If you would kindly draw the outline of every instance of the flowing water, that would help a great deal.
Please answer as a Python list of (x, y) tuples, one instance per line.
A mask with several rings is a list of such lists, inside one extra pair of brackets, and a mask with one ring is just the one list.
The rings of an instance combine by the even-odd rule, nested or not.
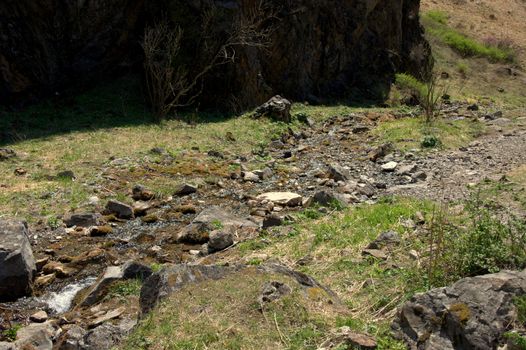
[(75, 296), (79, 291), (92, 284), (97, 278), (91, 277), (85, 279), (69, 285), (65, 287), (59, 292), (52, 292), (44, 296), (41, 300), (48, 305), (50, 309), (54, 311), (55, 313), (60, 314), (68, 311), (71, 307), (72, 302)]

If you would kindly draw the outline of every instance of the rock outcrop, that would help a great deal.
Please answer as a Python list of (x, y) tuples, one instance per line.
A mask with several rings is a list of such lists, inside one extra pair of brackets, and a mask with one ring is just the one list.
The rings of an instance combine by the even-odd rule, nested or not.
[(243, 278), (243, 273), (255, 273), (269, 276), (274, 274), (287, 276), (293, 280), (300, 286), (305, 289), (314, 288), (316, 292), (324, 293), (334, 303), (339, 304), (340, 302), (337, 296), (330, 290), (322, 286), (316, 281), (310, 277), (302, 273), (291, 270), (284, 266), (276, 264), (269, 264), (255, 267), (239, 265), (233, 266), (195, 265), (168, 265), (159, 272), (154, 274), (144, 281), (140, 298), (142, 315), (144, 316), (154, 309), (158, 302), (168, 297), (177, 291), (188, 285), (210, 280), (220, 280), (228, 276), (239, 273), (239, 278)]
[(12, 221), (0, 220), (0, 301), (10, 301), (30, 294), (32, 290), (32, 284), (36, 269), (35, 261), (33, 255), (28, 236), (28, 229), (25, 223), (17, 221)]
[(436, 349), (451, 350), (472, 349), (496, 349), (507, 342), (503, 337), (504, 333), (512, 329), (514, 321), (517, 320), (517, 311), (513, 302), (514, 298), (526, 294), (526, 271), (520, 272), (503, 271), (499, 273), (463, 279), (454, 284), (450, 287), (434, 289), (426, 293), (416, 295), (402, 307), (393, 325), (394, 332), (406, 341), (411, 350)]
[[(299, 101), (308, 100), (316, 102), (324, 98), (347, 98), (355, 96), (382, 97), (396, 71), (427, 72), (430, 66), (430, 50), (419, 22), (419, 0), (304, 0), (298, 1), (267, 0), (260, 15), (262, 29), (269, 33), (266, 47), (235, 47), (235, 63), (222, 64), (208, 74), (202, 103), (243, 108), (257, 106), (277, 94)], [(54, 94), (73, 84), (82, 84), (133, 65), (140, 67), (141, 56), (139, 43), (146, 24), (167, 16), (184, 30), (183, 54), (191, 69), (204, 57), (199, 34), (204, 15), (213, 5), (219, 14), (210, 24), (218, 38), (222, 38), (232, 20), (252, 12), (259, 0), (218, 1), (168, 0), (159, 1), (147, 0), (81, 0), (35, 2), (30, 0), (0, 2), (0, 104), (16, 104), (44, 94)]]

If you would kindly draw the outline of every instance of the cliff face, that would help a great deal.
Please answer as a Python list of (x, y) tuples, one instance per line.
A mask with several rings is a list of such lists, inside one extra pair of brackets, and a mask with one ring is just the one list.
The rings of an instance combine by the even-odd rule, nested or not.
[[(262, 48), (238, 48), (235, 63), (220, 66), (209, 75), (204, 85), (203, 103), (218, 105), (234, 105), (241, 108), (251, 107), (278, 93), (294, 100), (318, 100), (326, 98), (346, 98), (352, 96), (381, 97), (396, 71), (408, 71), (414, 74), (429, 71), (431, 59), (429, 47), (422, 35), (422, 29), (418, 20), (419, 0), (267, 0), (273, 15), (269, 23), (273, 28), (268, 47)], [(31, 0), (8, 0), (0, 2), (0, 100), (6, 105), (32, 96), (56, 91), (69, 84), (92, 80), (133, 62), (141, 62), (136, 50), (148, 16), (150, 21), (165, 16), (182, 27), (186, 35), (187, 62), (197, 62), (202, 58), (198, 41), (192, 34), (199, 33), (204, 11), (213, 6), (222, 10), (217, 24), (217, 29), (260, 0), (73, 0), (39, 2)]]

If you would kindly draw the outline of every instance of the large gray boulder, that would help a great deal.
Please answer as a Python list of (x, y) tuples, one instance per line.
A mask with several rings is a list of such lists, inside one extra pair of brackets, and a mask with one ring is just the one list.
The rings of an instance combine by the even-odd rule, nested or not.
[(26, 223), (18, 221), (0, 220), (0, 301), (12, 301), (24, 296), (30, 295), (32, 291), (32, 284), (34, 276), (36, 272), (36, 266), (29, 240), (29, 231)]
[(398, 337), (405, 340), (411, 350), (439, 349), (444, 350), (452, 349), (457, 350), (470, 349), (485, 350), (495, 349), (504, 344), (503, 334), (512, 329), (514, 322), (517, 318), (517, 311), (513, 301), (515, 297), (526, 295), (526, 270), (521, 272), (503, 271), (499, 273), (463, 279), (449, 287), (435, 289), (423, 294), (418, 294), (402, 306), (397, 317), (392, 326), (395, 333)]

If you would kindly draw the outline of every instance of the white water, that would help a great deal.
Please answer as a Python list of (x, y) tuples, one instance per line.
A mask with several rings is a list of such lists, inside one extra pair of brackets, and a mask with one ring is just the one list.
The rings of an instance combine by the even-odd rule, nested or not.
[(50, 309), (59, 314), (66, 312), (71, 308), (72, 301), (77, 293), (84, 288), (92, 284), (97, 278), (90, 277), (73, 284), (68, 285), (59, 292), (53, 292), (48, 294), (44, 296), (41, 300), (48, 305)]

